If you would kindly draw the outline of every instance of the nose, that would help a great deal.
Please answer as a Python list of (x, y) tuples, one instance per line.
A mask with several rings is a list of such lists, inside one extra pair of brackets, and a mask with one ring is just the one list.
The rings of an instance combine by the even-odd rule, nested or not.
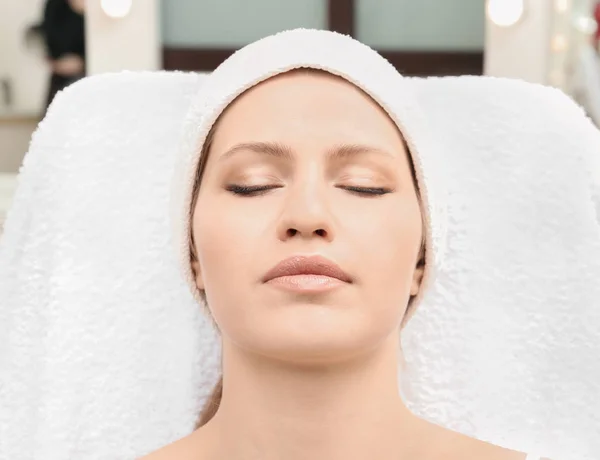
[(284, 208), (277, 229), (278, 236), (281, 241), (286, 241), (292, 239), (320, 239), (326, 241), (332, 241), (334, 237), (332, 218), (327, 201), (326, 192), (315, 187), (310, 187), (306, 183), (302, 190), (290, 191), (289, 195), (283, 204)]

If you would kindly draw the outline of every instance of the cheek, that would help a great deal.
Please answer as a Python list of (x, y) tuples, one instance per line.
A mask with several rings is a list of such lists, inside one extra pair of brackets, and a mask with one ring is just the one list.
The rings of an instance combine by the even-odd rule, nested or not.
[(380, 211), (376, 212), (369, 218), (364, 217), (355, 221), (355, 236), (362, 239), (362, 243), (356, 247), (363, 247), (362, 259), (364, 262), (364, 268), (371, 284), (381, 290), (381, 294), (387, 292), (394, 296), (403, 296), (409, 291), (421, 244), (422, 234), (422, 222), (419, 204), (416, 197), (410, 199), (405, 198), (387, 206), (385, 212)]
[(222, 306), (237, 303), (238, 298), (245, 295), (243, 290), (249, 283), (235, 282), (239, 280), (252, 280), (260, 275), (256, 272), (254, 263), (259, 249), (257, 243), (265, 231), (265, 219), (256, 219), (256, 214), (252, 214), (242, 206), (232, 210), (228, 208), (219, 199), (211, 199), (209, 203), (198, 202), (193, 222), (193, 232), (199, 263), (200, 272), (204, 285), (209, 305), (212, 309), (215, 305)]

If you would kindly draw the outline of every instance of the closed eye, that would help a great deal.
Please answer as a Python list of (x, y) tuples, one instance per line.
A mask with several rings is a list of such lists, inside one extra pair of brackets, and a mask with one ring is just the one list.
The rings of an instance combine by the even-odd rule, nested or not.
[[(280, 185), (270, 185), (250, 186), (231, 184), (226, 186), (226, 190), (236, 195), (248, 197), (264, 195), (267, 191), (283, 187)], [(381, 196), (386, 194), (393, 193), (392, 189), (381, 187), (369, 187), (347, 186), (337, 186), (337, 188), (362, 196), (370, 197)]]
[(393, 192), (393, 190), (388, 188), (380, 187), (369, 187), (347, 186), (338, 186), (336, 187), (361, 196), (368, 196), (373, 197), (388, 194)]
[(263, 195), (269, 191), (277, 188), (281, 188), (281, 185), (271, 185), (249, 186), (239, 185), (233, 184), (225, 186), (226, 190), (236, 195), (248, 197), (255, 196)]

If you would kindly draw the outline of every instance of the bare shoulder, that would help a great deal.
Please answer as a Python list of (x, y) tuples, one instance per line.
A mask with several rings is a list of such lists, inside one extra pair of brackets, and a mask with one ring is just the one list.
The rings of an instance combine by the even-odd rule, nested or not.
[(487, 460), (528, 460), (525, 453), (505, 448), (464, 435), (454, 432), (447, 432), (446, 442), (442, 443), (444, 450), (439, 452), (441, 458), (445, 460), (461, 460), (467, 458), (484, 458)]
[(204, 457), (201, 451), (197, 433), (193, 433), (139, 459), (140, 460), (200, 460)]

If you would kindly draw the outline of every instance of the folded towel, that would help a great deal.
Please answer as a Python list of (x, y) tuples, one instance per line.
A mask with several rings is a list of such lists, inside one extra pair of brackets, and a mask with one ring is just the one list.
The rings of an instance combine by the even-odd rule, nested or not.
[(170, 237), (169, 212), (169, 186), (186, 108), (203, 77), (174, 73), (126, 73), (87, 79), (70, 87), (58, 96), (33, 138), (18, 180), (18, 185), (0, 245), (0, 460), (43, 459), (132, 459), (185, 435), (193, 426), (202, 400), (215, 381), (219, 360), (214, 334), (182, 280)]
[(416, 92), (427, 113), (433, 134), (444, 147), (435, 162), (444, 172), (448, 196), (448, 235), (446, 264), (402, 335), (409, 370), (404, 388), (411, 405), (418, 414), (472, 436), (526, 452), (537, 452), (557, 460), (598, 458), (600, 454), (600, 405), (600, 369), (597, 358), (600, 348), (600, 134), (580, 108), (558, 90), (507, 80), (473, 77), (413, 80)]
[[(170, 184), (184, 127), (191, 127), (188, 108), (205, 78), (182, 73), (127, 73), (88, 78), (60, 93), (33, 138), (0, 244), (0, 459), (134, 459), (188, 434), (219, 372), (219, 348), (214, 331), (182, 278), (170, 225)], [(600, 135), (575, 104), (556, 90), (507, 80), (465, 77), (436, 79), (406, 79), (406, 88), (425, 117), (429, 135), (441, 148), (421, 151), (425, 164), (441, 177), (447, 210), (444, 258), (433, 282), (402, 336), (407, 363), (402, 390), (411, 408), (425, 418), (458, 431), (514, 449), (539, 452), (559, 460), (597, 458), (600, 448), (600, 371), (596, 366), (600, 337)]]

